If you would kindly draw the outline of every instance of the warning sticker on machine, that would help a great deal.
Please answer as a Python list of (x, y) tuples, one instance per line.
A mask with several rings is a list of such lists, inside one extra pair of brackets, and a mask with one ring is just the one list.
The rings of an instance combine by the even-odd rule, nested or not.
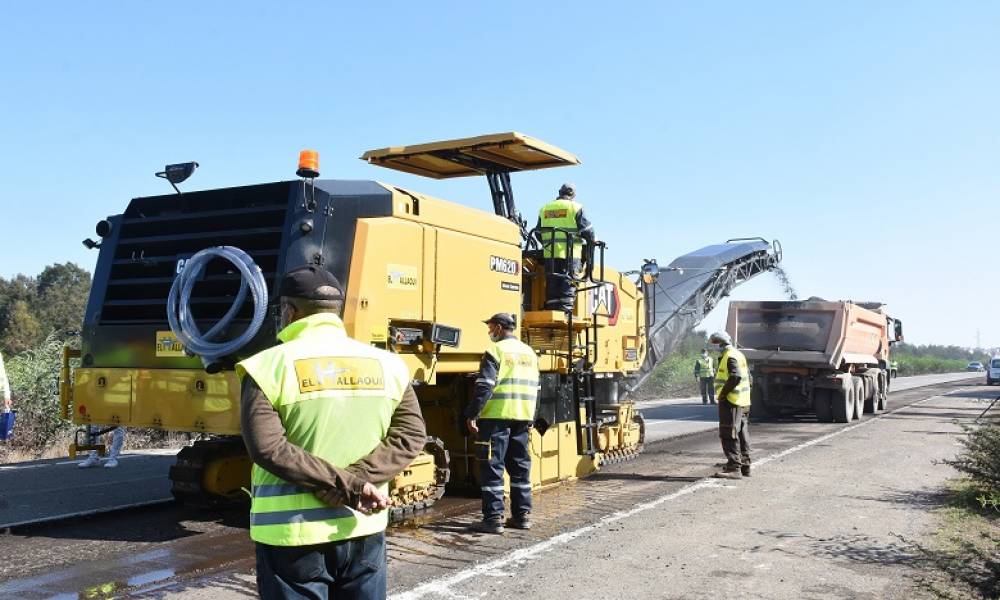
[(501, 284), (501, 289), (508, 291), (520, 291), (520, 285), (517, 283), (502, 281)]
[(415, 266), (392, 264), (387, 264), (387, 287), (390, 289), (415, 290), (418, 288), (418, 270)]
[(157, 331), (155, 339), (155, 357), (185, 357), (184, 347), (172, 331)]

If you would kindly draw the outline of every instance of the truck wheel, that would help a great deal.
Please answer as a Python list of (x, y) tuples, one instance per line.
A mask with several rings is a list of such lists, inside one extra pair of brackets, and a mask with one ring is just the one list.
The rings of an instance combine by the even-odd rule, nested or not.
[(877, 411), (881, 412), (885, 410), (887, 401), (888, 385), (887, 375), (883, 374), (880, 374), (878, 380)]
[(854, 377), (853, 382), (854, 396), (855, 402), (854, 419), (861, 420), (864, 413), (865, 403), (865, 385), (862, 377)]
[(833, 391), (828, 389), (814, 389), (813, 406), (818, 422), (827, 423), (833, 421), (831, 405), (831, 400), (833, 396)]
[(832, 390), (831, 409), (834, 422), (841, 423), (849, 423), (853, 417), (854, 407), (854, 394), (853, 387), (843, 388)]
[(870, 377), (867, 376), (863, 378), (863, 413), (874, 414), (877, 410), (878, 401), (875, 381)]

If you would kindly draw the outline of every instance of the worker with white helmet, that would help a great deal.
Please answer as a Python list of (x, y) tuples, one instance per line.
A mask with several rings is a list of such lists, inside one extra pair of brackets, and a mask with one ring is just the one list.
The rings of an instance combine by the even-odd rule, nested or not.
[(723, 331), (714, 333), (709, 338), (709, 342), (718, 345), (721, 351), (718, 368), (715, 377), (715, 391), (719, 408), (719, 421), (721, 444), (727, 461), (722, 470), (715, 474), (716, 478), (739, 479), (750, 476), (751, 452), (749, 437), (749, 410), (751, 402), (751, 386), (749, 370), (745, 356), (733, 346), (731, 336)]

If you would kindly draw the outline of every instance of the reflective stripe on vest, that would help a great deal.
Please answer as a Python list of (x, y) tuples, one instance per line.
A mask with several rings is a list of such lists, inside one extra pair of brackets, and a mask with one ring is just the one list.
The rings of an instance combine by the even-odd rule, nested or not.
[(704, 378), (709, 378), (714, 376), (712, 366), (712, 359), (708, 357), (696, 359), (696, 364), (700, 366), (699, 373), (699, 377)]
[(508, 337), (492, 345), (486, 352), (499, 363), (497, 382), (491, 397), (484, 406), (480, 418), (487, 419), (503, 419), (521, 421), (532, 421), (534, 417), (539, 385), (539, 376), (537, 356), (532, 348), (514, 337)]
[[(323, 313), (295, 321), (277, 335), (284, 343), (261, 352), (237, 364), (237, 374), (242, 378), (249, 374), (278, 412), (289, 441), (335, 466), (344, 468), (369, 454), (385, 437), (392, 416), (410, 380), (408, 369), (399, 357), (348, 338), (342, 322), (335, 315)], [(317, 544), (364, 536), (383, 531), (387, 525), (388, 511), (367, 515), (346, 507), (332, 507), (321, 501), (310, 491), (287, 482), (255, 464), (252, 470), (252, 499), (249, 534), (254, 541), (277, 546), (297, 546)], [(379, 489), (387, 493), (388, 485), (382, 484)]]
[(715, 376), (714, 387), (716, 395), (720, 393), (729, 378), (728, 359), (732, 358), (736, 360), (741, 378), (740, 382), (736, 388), (729, 392), (726, 398), (730, 403), (736, 406), (750, 406), (751, 402), (749, 372), (746, 360), (743, 353), (729, 345), (720, 357), (718, 369)]
[(567, 240), (573, 239), (573, 259), (581, 260), (582, 245), (577, 227), (577, 215), (582, 209), (581, 205), (571, 200), (559, 198), (545, 205), (540, 209), (539, 218), (541, 228), (558, 228), (572, 230), (572, 235), (563, 232), (553, 231), (544, 231), (540, 232), (544, 258), (556, 258), (563, 259), (567, 258)]

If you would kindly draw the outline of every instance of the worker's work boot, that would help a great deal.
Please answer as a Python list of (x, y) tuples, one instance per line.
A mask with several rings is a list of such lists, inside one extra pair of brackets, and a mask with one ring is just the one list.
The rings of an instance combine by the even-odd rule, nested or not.
[(529, 513), (518, 516), (513, 516), (506, 521), (506, 526), (516, 529), (527, 530), (531, 530), (532, 526)]
[(90, 451), (90, 452), (87, 458), (79, 463), (77, 464), (78, 468), (91, 468), (99, 466), (101, 463), (96, 451)]
[(107, 460), (106, 460), (103, 465), (104, 468), (114, 468), (118, 466), (118, 460), (115, 458), (111, 458)]
[(745, 477), (751, 477), (751, 467), (748, 465), (743, 465), (745, 466), (741, 466), (740, 471), (742, 476)]
[(471, 525), (470, 528), (475, 531), (482, 533), (495, 534), (502, 534), (504, 531), (504, 524), (499, 520), (488, 519), (478, 522)]
[(732, 467), (728, 466), (718, 472), (713, 476), (716, 478), (725, 479), (738, 480), (742, 478), (740, 467)]

